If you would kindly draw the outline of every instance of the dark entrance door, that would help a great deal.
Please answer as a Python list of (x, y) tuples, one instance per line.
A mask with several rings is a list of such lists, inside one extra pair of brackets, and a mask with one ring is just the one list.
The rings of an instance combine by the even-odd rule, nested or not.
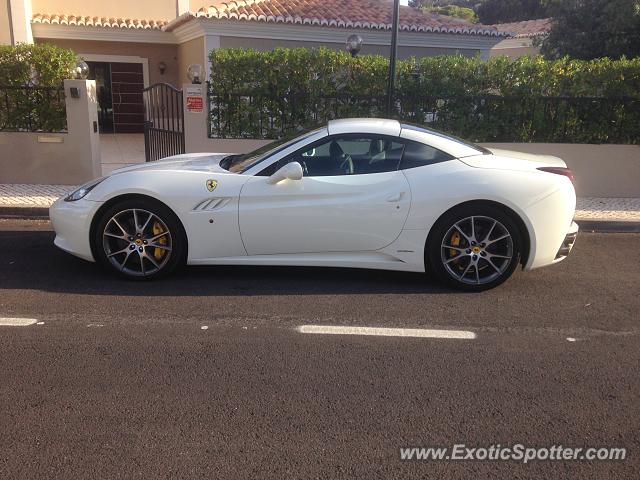
[(145, 120), (144, 127), (145, 149), (146, 161), (152, 161), (174, 155), (185, 153), (185, 137), (183, 107), (183, 92), (166, 83), (159, 83), (144, 89), (144, 114)]
[(144, 133), (144, 117), (143, 94), (144, 85), (142, 64), (138, 63), (111, 63), (111, 72), (112, 96), (114, 120), (114, 133)]
[(95, 79), (99, 106), (99, 124), (101, 133), (144, 133), (144, 120), (143, 91), (144, 85), (142, 64), (135, 63), (86, 62), (90, 67), (88, 79)]

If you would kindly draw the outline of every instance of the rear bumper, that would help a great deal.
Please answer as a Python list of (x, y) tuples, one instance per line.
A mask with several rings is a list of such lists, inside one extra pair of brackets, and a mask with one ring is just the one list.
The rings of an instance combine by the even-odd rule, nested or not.
[(530, 238), (530, 255), (524, 269), (529, 270), (553, 264), (564, 259), (566, 255), (557, 255), (563, 247), (568, 235), (577, 233), (578, 225), (573, 221), (576, 200), (574, 188), (569, 179), (564, 178), (561, 187), (550, 195), (526, 209)]
[(555, 257), (554, 262), (560, 261), (567, 257), (571, 251), (575, 243), (578, 233), (579, 226), (573, 221), (571, 227), (568, 233), (567, 233), (563, 242)]

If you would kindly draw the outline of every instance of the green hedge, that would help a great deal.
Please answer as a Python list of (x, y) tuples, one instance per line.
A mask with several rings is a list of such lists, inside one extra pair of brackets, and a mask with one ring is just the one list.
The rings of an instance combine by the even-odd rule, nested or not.
[(20, 44), (15, 46), (0, 45), (0, 130), (17, 131), (60, 131), (66, 129), (66, 116), (64, 94), (61, 90), (64, 78), (72, 78), (77, 56), (73, 51), (48, 44)]
[[(487, 61), (461, 56), (440, 56), (405, 60), (398, 63), (397, 97), (393, 116), (441, 128), (477, 141), (528, 141), (619, 142), (638, 143), (640, 119), (640, 59), (614, 61), (607, 59), (588, 61), (568, 60), (547, 61), (540, 57), (525, 57), (515, 60), (499, 57)], [(240, 49), (220, 49), (211, 51), (211, 132), (213, 136), (242, 137), (271, 137), (332, 118), (360, 115), (386, 116), (385, 102), (388, 62), (385, 57), (364, 55), (353, 58), (347, 53), (320, 48), (315, 50), (299, 49), (278, 49), (268, 52)]]

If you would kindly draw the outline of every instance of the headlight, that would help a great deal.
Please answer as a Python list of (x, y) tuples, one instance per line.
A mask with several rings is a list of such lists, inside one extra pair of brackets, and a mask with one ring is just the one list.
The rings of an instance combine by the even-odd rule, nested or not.
[(83, 185), (72, 192), (68, 196), (64, 198), (64, 201), (70, 202), (79, 200), (86, 196), (93, 188), (103, 181), (107, 177), (103, 177), (96, 180), (94, 180), (88, 183)]

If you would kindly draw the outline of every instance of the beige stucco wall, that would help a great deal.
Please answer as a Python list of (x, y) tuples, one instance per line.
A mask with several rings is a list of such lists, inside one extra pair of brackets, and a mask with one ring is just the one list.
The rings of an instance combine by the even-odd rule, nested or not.
[[(220, 48), (251, 48), (262, 51), (272, 50), (277, 47), (290, 48), (316, 48), (322, 46), (333, 49), (340, 50), (344, 50), (348, 32), (341, 34), (337, 34), (335, 43), (270, 39), (260, 39), (226, 36), (220, 37)], [(435, 48), (398, 46), (398, 58), (407, 58), (413, 56), (419, 57), (458, 53), (468, 56), (475, 56), (481, 50), (461, 49)], [(367, 45), (365, 41), (360, 54), (377, 54), (388, 56), (390, 47), (381, 45)]]
[(201, 8), (210, 6), (221, 2), (217, 2), (214, 0), (188, 0), (189, 6), (190, 11), (195, 12), (196, 12)]
[(0, 0), (0, 44), (33, 43), (31, 24), (32, 13), (30, 0)]
[[(51, 43), (63, 47), (71, 49), (78, 53), (92, 54), (131, 56), (137, 56), (148, 59), (149, 63), (149, 78), (150, 84), (161, 82), (169, 83), (175, 86), (179, 84), (178, 46), (169, 44), (153, 44), (118, 42), (90, 41), (80, 40), (50, 39), (36, 38), (36, 43), (42, 42)], [(158, 63), (162, 61), (166, 62), (167, 68), (165, 72), (162, 76), (158, 68)]]
[(0, 0), (0, 44), (11, 44), (12, 42), (11, 27), (9, 7), (9, 0)]
[(76, 0), (32, 0), (32, 9), (33, 13), (65, 14), (99, 16), (122, 18), (166, 20), (176, 18), (176, 0), (118, 0), (98, 1)]
[(489, 53), (490, 57), (503, 56), (507, 56), (510, 58), (517, 58), (528, 55), (531, 56), (536, 55), (540, 53), (540, 47), (534, 45), (532, 38), (513, 38), (501, 41), (492, 48)]
[(585, 197), (640, 197), (640, 145), (613, 145), (567, 144), (523, 143), (491, 143), (484, 146), (536, 154), (552, 155), (562, 158), (572, 170), (575, 176), (575, 186), (577, 195)]
[(204, 58), (204, 48), (205, 37), (199, 37), (187, 42), (180, 44), (177, 49), (179, 62), (179, 80), (180, 84), (189, 83), (187, 76), (187, 69), (190, 64), (199, 64), (205, 67)]
[[(97, 120), (97, 103), (95, 89), (95, 81), (65, 80), (66, 106), (68, 133), (62, 134), (19, 132), (0, 132), (0, 183), (52, 184), (69, 185), (78, 185), (101, 175), (99, 134), (93, 130), (93, 125)], [(72, 87), (79, 88), (80, 98), (72, 98), (68, 91)]]

